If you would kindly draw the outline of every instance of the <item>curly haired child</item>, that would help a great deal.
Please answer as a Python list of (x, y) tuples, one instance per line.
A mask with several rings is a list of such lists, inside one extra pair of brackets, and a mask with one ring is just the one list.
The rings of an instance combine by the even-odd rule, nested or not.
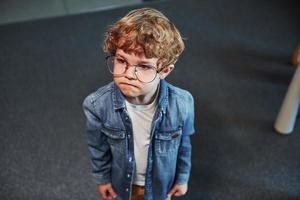
[(173, 23), (159, 11), (151, 8), (142, 8), (131, 11), (108, 29), (103, 47), (104, 51), (108, 54), (106, 58), (106, 65), (113, 77), (113, 82), (101, 87), (86, 97), (83, 103), (83, 107), (86, 118), (87, 141), (92, 167), (92, 171), (96, 181), (98, 191), (102, 199), (139, 200), (137, 199), (156, 200), (170, 199), (172, 195), (177, 196), (184, 195), (187, 191), (191, 167), (191, 146), (190, 137), (194, 132), (194, 103), (192, 95), (187, 91), (172, 85), (164, 80), (173, 70), (176, 62), (184, 49), (184, 45), (181, 35)]

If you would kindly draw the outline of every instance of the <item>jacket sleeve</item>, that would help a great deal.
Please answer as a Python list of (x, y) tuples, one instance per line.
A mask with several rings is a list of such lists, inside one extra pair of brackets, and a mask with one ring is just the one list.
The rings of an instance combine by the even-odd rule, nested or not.
[(189, 179), (191, 167), (191, 151), (192, 149), (190, 141), (190, 136), (188, 135), (186, 136), (182, 136), (177, 159), (177, 164), (176, 175), (175, 184), (187, 184)]
[(84, 113), (86, 117), (86, 124), (87, 144), (91, 162), (92, 168), (92, 173), (94, 177), (97, 184), (106, 184), (111, 182), (111, 178), (110, 174), (111, 168), (111, 155), (109, 145), (108, 145), (106, 136), (101, 132), (101, 123), (100, 118), (96, 115), (93, 103), (93, 96), (89, 95), (84, 101), (82, 106)]
[(186, 115), (182, 132), (182, 136), (178, 152), (177, 162), (176, 177), (175, 184), (187, 184), (189, 179), (191, 168), (191, 160), (192, 148), (190, 139), (190, 135), (191, 135), (195, 132), (194, 125), (194, 101), (192, 95), (188, 93), (188, 99), (186, 103), (185, 101), (186, 109)]

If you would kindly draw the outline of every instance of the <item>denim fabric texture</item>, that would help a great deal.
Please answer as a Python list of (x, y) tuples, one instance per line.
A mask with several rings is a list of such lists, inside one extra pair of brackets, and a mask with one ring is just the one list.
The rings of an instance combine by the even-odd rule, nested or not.
[[(121, 92), (115, 84), (111, 82), (86, 97), (83, 103), (83, 109), (86, 116), (86, 121), (87, 143), (91, 161), (92, 169), (92, 173), (95, 178), (97, 184), (102, 184), (111, 183), (120, 200), (130, 200), (135, 167), (132, 123), (125, 106), (125, 99)], [(194, 101), (192, 95), (185, 90), (180, 89), (168, 83), (164, 80), (160, 80), (160, 85), (157, 110), (154, 116), (151, 128), (149, 149), (148, 154), (145, 187), (145, 200), (161, 200), (167, 198), (167, 194), (174, 184), (187, 184), (189, 178), (191, 167), (191, 149), (190, 136), (195, 132), (194, 127)]]

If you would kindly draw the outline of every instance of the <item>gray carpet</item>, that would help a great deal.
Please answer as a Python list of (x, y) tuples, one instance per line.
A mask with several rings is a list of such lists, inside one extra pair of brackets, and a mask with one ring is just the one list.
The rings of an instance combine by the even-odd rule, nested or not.
[[(294, 71), (289, 62), (293, 50), (300, 41), (299, 1), (293, 0), (282, 1), (236, 0), (186, 1), (174, 0), (173, 1), (151, 2), (144, 4), (162, 10), (178, 27), (186, 39), (186, 50), (168, 80), (174, 84), (191, 91), (195, 98), (196, 108), (196, 125), (197, 133), (192, 137), (193, 149), (193, 164), (189, 190), (186, 196), (179, 199), (194, 200), (271, 200), (300, 199), (300, 144), (300, 122), (298, 118), (293, 135), (285, 136), (279, 135), (273, 129), (273, 124)], [(113, 10), (0, 26), (0, 135), (0, 200), (30, 199), (57, 200), (76, 199), (80, 200), (97, 199), (95, 185), (92, 179), (85, 140), (84, 116), (81, 107), (82, 101), (86, 95), (110, 81), (111, 77), (104, 66), (104, 55), (100, 47), (106, 27), (135, 7), (126, 7)]]

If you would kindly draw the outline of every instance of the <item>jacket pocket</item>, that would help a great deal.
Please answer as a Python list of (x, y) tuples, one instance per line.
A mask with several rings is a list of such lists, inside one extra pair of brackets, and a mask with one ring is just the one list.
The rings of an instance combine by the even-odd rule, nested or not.
[(112, 151), (112, 153), (115, 151), (123, 152), (125, 149), (125, 131), (120, 129), (110, 127), (106, 126), (102, 126), (101, 130), (104, 135), (105, 133), (107, 140), (107, 141)]
[(182, 134), (182, 131), (181, 126), (180, 128), (168, 130), (161, 130), (155, 133), (155, 150), (158, 154), (165, 155), (172, 153), (173, 154), (177, 152), (178, 150)]

